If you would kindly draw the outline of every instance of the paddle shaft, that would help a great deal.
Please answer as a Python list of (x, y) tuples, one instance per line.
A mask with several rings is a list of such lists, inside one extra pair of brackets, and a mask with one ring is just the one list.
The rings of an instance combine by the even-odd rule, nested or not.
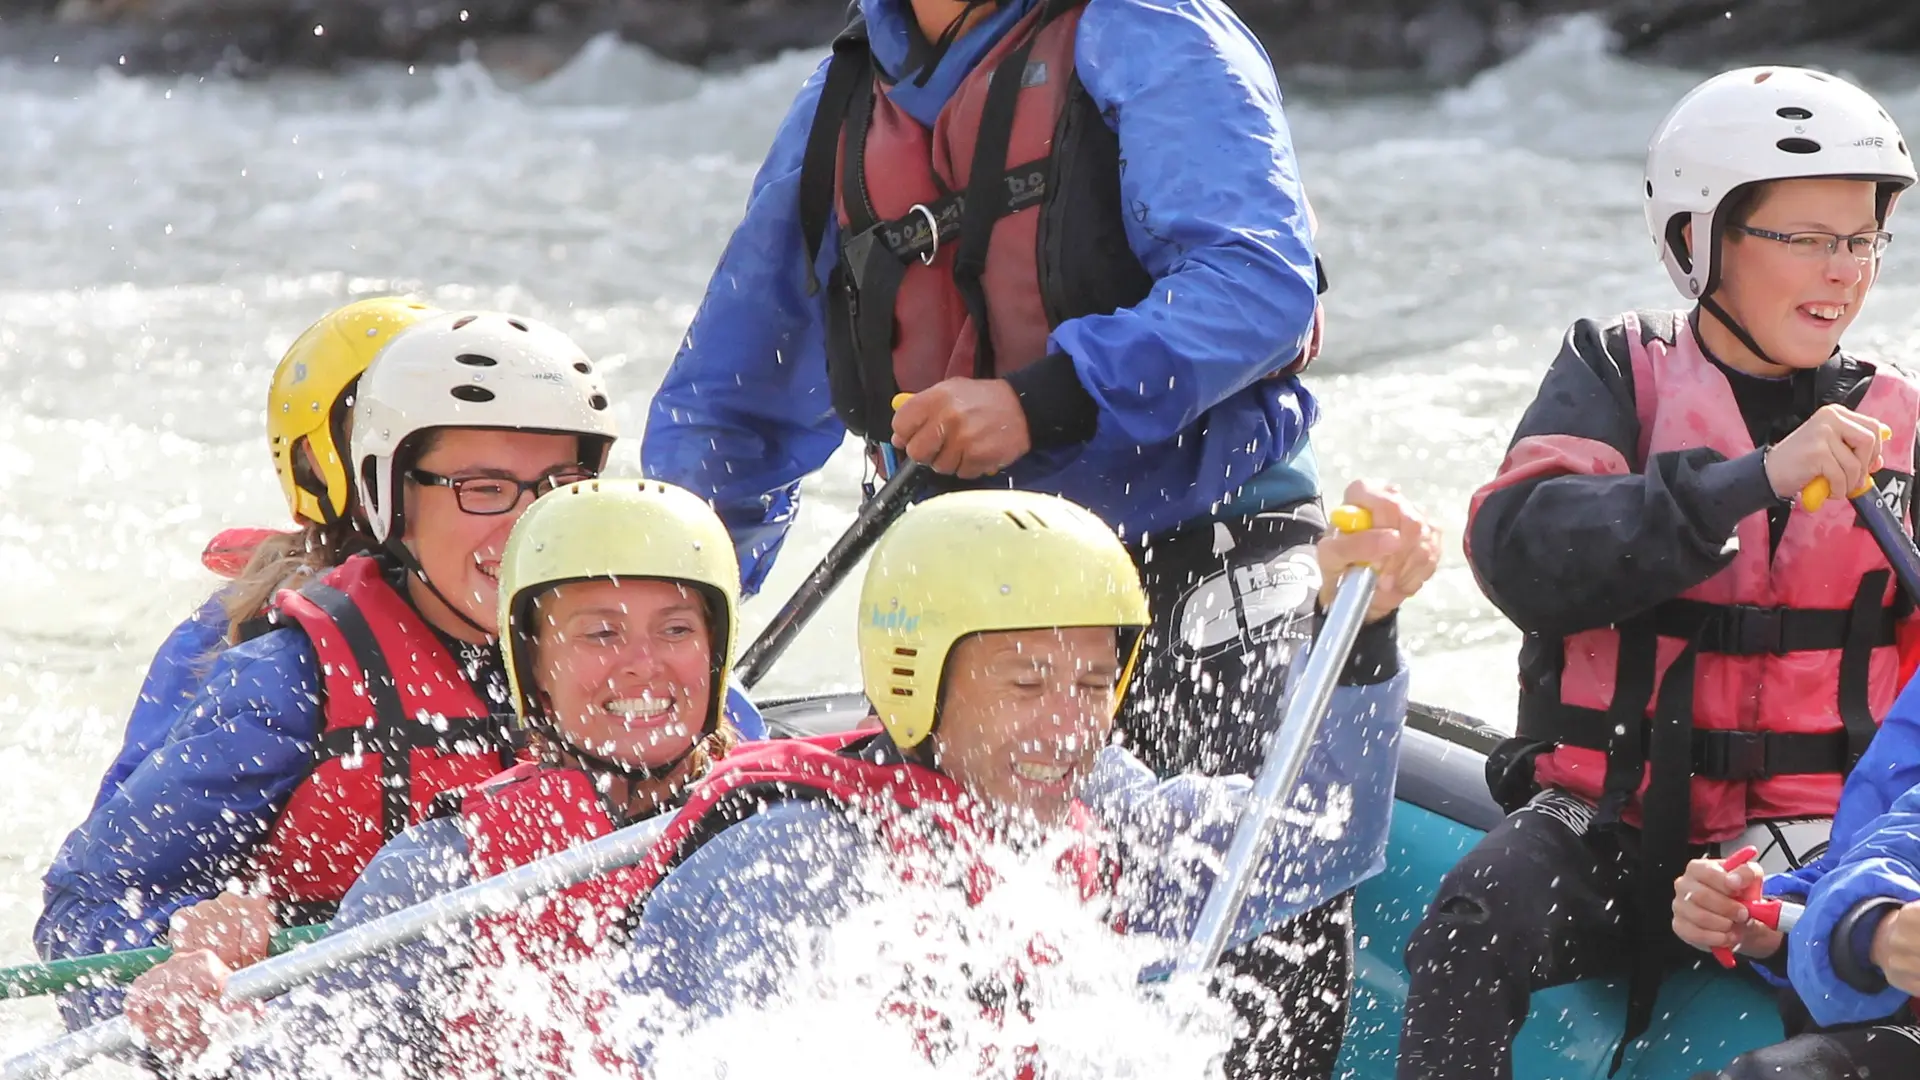
[(909, 459), (863, 507), (853, 524), (839, 539), (744, 654), (735, 669), (734, 678), (743, 688), (750, 689), (757, 684), (842, 580), (917, 495), (928, 477), (926, 467)]
[[(399, 911), (335, 933), (234, 973), (227, 982), (226, 998), (231, 1001), (258, 1000), (274, 996), (361, 959), (419, 940), (430, 931), (508, 910), (529, 897), (551, 892), (644, 859), (673, 816), (662, 815)], [(0, 1080), (30, 1080), (60, 1076), (99, 1055), (130, 1048), (133, 1036), (124, 1016), (79, 1030), (8, 1060), (0, 1068)]]
[(1176, 970), (1175, 977), (1203, 977), (1217, 966), (1234, 920), (1250, 888), (1254, 872), (1274, 826), (1296, 786), (1329, 705), (1334, 688), (1361, 629), (1377, 583), (1376, 571), (1361, 565), (1344, 573), (1323, 627), (1311, 647), (1306, 666), (1287, 703), (1282, 723), (1269, 735), (1264, 762), (1233, 839), (1223, 871), (1211, 889), (1192, 936)]
[(1903, 589), (1916, 604), (1920, 604), (1920, 552), (1895, 515), (1880, 499), (1876, 490), (1871, 487), (1850, 499), (1861, 521), (1871, 534), (1887, 559)]
[[(76, 988), (99, 988), (127, 983), (170, 957), (173, 951), (165, 946), (124, 952), (105, 953), (0, 969), (0, 1000), (61, 993)], [(271, 952), (276, 955), (317, 939), (328, 931), (324, 924), (277, 929), (272, 935)]]

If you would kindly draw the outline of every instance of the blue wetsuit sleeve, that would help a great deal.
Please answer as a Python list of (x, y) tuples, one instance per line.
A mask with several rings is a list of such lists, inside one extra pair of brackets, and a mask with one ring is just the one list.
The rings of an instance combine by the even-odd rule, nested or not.
[[(184, 712), (167, 742), (148, 756), (63, 844), (45, 878), (44, 909), (35, 929), (35, 945), (47, 959), (148, 947), (159, 942), (174, 911), (217, 895), (272, 826), (281, 809), (311, 769), (319, 727), (317, 660), (304, 634), (288, 628), (222, 654), (197, 700)], [(63, 1001), (70, 1023), (91, 1020), (93, 1009), (78, 994)], [(93, 1005), (118, 1012), (119, 991), (101, 991)]]
[[(1402, 671), (1381, 683), (1336, 688), (1315, 751), (1302, 771), (1302, 784), (1281, 824), (1271, 834), (1248, 896), (1228, 937), (1231, 943), (1245, 943), (1286, 918), (1330, 900), (1382, 870), (1409, 676)], [(1243, 776), (1213, 778), (1189, 774), (1161, 781), (1125, 750), (1107, 748), (1082, 796), (1123, 842), (1121, 903), (1129, 931), (1185, 941), (1190, 934), (1243, 814), (1253, 781)]]
[(1130, 246), (1156, 281), (1149, 297), (1132, 307), (1066, 321), (1054, 329), (1049, 345), (1057, 353), (1016, 378), (1064, 387), (1057, 370), (1069, 366), (1096, 409), (1101, 430), (1116, 425), (1131, 443), (1162, 443), (1195, 425), (1206, 411), (1297, 357), (1311, 330), (1318, 280), (1304, 192), (1273, 66), (1252, 34), (1220, 0), (1093, 0), (1083, 12), (1076, 39), (1076, 66), (1082, 83), (1117, 135), (1122, 160), (1121, 191)]
[[(466, 965), (465, 930), (454, 928), (352, 963), (266, 1004), (265, 1037), (253, 1041), (240, 1052), (233, 1075), (437, 1075), (451, 979)], [(330, 927), (337, 934), (468, 885), (473, 881), (468, 845), (457, 818), (439, 818), (422, 823), (397, 836), (380, 850), (344, 899)]]
[(737, 1008), (763, 1007), (789, 986), (789, 974), (806, 962), (811, 932), (827, 926), (871, 894), (862, 873), (868, 844), (841, 811), (813, 802), (783, 802), (721, 833), (673, 870), (648, 899), (632, 939), (629, 966), (619, 979), (624, 992), (646, 1001), (643, 1026), (635, 1033), (631, 1053), (644, 1068), (661, 1039)]
[[(683, 343), (650, 405), (641, 454), (645, 474), (690, 489), (711, 501), (732, 534), (740, 558), (744, 596), (757, 593), (796, 513), (800, 479), (822, 467), (844, 439), (845, 430), (833, 411), (825, 361), (824, 307), (819, 296), (809, 294), (798, 198), (801, 160), (824, 78), (824, 64), (803, 84), (754, 182), (744, 218), (731, 237)], [(831, 227), (822, 247), (824, 261), (834, 248)]]

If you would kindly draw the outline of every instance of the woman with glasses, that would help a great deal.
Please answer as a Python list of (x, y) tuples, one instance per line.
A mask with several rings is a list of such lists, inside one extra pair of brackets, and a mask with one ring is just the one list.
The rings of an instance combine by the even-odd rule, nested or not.
[(236, 968), (266, 956), (272, 925), (325, 920), (382, 843), (424, 818), (437, 798), (483, 781), (515, 762), (511, 712), (496, 642), (498, 570), (509, 531), (535, 495), (598, 474), (617, 431), (605, 387), (594, 365), (573, 341), (553, 328), (501, 313), (449, 313), (422, 320), (394, 337), (360, 379), (349, 439), (349, 469), (377, 551), (353, 557), (300, 590), (280, 592), (271, 611), (277, 629), (221, 653), (164, 746), (147, 757), (70, 839), (63, 875), (49, 879), (42, 925), (80, 952), (141, 948), (164, 940), (178, 951), (205, 947)]
[(1483, 591), (1523, 632), (1517, 734), (1489, 759), (1489, 785), (1510, 816), (1449, 872), (1408, 946), (1409, 994), (1397, 1069), (1400, 1077), (1511, 1077), (1511, 1048), (1535, 990), (1589, 977), (1630, 976), (1626, 1038), (1648, 1029), (1666, 967), (1689, 954), (1671, 930), (1673, 884), (1691, 856), (1728, 854), (1751, 841), (1773, 871), (1821, 850), (1845, 778), (1899, 691), (1897, 633), (1913, 619), (1898, 606), (1888, 564), (1844, 497), (1875, 478), (1899, 515), (1907, 516), (1920, 388), (1900, 371), (1849, 356), (1838, 346), (1876, 279), (1894, 199), (1917, 179), (1902, 133), (1879, 104), (1859, 88), (1818, 71), (1766, 66), (1709, 78), (1675, 105), (1651, 141), (1643, 190), (1648, 229), (1665, 267), (1693, 309), (1576, 321), (1523, 419), (1497, 476), (1473, 497), (1465, 546)]

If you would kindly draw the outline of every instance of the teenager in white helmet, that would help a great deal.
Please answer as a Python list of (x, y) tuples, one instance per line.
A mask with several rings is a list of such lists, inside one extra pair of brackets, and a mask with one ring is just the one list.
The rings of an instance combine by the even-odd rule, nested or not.
[[(739, 702), (728, 708), (727, 678), (738, 635), (738, 569), (729, 537), (714, 510), (692, 493), (657, 481), (609, 479), (576, 483), (539, 500), (514, 528), (501, 560), (499, 617), (516, 721), (529, 738), (529, 759), (459, 798), (383, 847), (345, 899), (333, 926), (341, 930), (671, 809), (738, 743)], [(632, 893), (619, 873), (479, 921), (461, 935), (430, 938), (326, 977), (315, 988), (320, 998), (289, 999), (268, 1007), (279, 1034), (238, 1064), (238, 1073), (449, 1073), (472, 1076), (515, 1075), (566, 1060), (598, 1001), (567, 977), (570, 966), (621, 947)], [(163, 974), (150, 974), (129, 998), (127, 1016), (152, 1046), (171, 1059), (188, 1059), (203, 1049), (230, 968), (210, 951), (173, 958)], [(365, 1030), (330, 1020), (356, 1011), (331, 997), (364, 992), (378, 1023)], [(495, 994), (494, 974), (529, 965), (539, 975), (540, 994), (510, 976)]]
[[(1844, 497), (1872, 476), (1906, 516), (1920, 391), (1903, 372), (1846, 354), (1839, 345), (1877, 277), (1894, 200), (1916, 177), (1901, 131), (1870, 95), (1834, 76), (1803, 69), (1764, 66), (1723, 73), (1695, 88), (1671, 111), (1651, 141), (1643, 190), (1648, 227), (1661, 260), (1692, 309), (1576, 321), (1522, 421), (1496, 478), (1474, 495), (1466, 540), (1470, 562), (1486, 594), (1523, 632), (1517, 734), (1489, 761), (1490, 786), (1511, 814), (1449, 873), (1407, 948), (1410, 988), (1398, 1069), (1399, 1077), (1510, 1077), (1512, 1044), (1535, 990), (1581, 978), (1631, 974), (1627, 1037), (1647, 1029), (1665, 966), (1684, 956), (1669, 927), (1674, 882), (1691, 854), (1723, 854), (1753, 839), (1781, 868), (1820, 849), (1842, 785), (1898, 691), (1897, 631), (1903, 622), (1888, 564)], [(1816, 479), (1836, 497), (1796, 501)]]
[[(152, 659), (124, 730), (121, 748), (103, 776), (89, 813), (106, 801), (141, 762), (164, 743), (176, 720), (204, 686), (213, 655), (272, 628), (265, 616), (275, 593), (333, 568), (372, 543), (353, 497), (344, 439), (354, 386), (375, 355), (402, 329), (436, 313), (435, 309), (394, 296), (355, 301), (325, 314), (296, 338), (276, 367), (267, 396), (266, 425), (271, 452), (295, 531), (240, 527), (223, 530), (205, 548), (201, 561), (224, 579), (219, 588), (169, 634)], [(75, 830), (56, 855), (46, 875), (49, 904), (35, 928), (35, 946), (49, 961), (98, 952), (103, 942), (71, 933), (62, 885), (85, 838)], [(77, 1024), (117, 1011), (120, 992), (115, 989), (77, 991), (59, 999), (64, 1017)]]
[(506, 314), (467, 312), (429, 317), (395, 336), (361, 378), (352, 421), (349, 470), (378, 553), (353, 557), (297, 592), (281, 592), (271, 615), (279, 627), (215, 658), (204, 687), (169, 736), (82, 825), (62, 879), (49, 884), (49, 911), (57, 911), (70, 939), (117, 950), (166, 942), (177, 949), (211, 948), (233, 967), (264, 957), (272, 924), (325, 920), (380, 845), (417, 820), (440, 793), (483, 781), (514, 761), (505, 685), (494, 637), (500, 555), (511, 525), (536, 494), (597, 474), (617, 432), (605, 386), (593, 362), (564, 333)]

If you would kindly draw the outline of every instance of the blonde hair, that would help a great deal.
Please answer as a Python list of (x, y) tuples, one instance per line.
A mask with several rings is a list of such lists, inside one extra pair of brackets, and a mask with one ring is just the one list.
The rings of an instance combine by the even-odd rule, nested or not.
[(375, 549), (372, 539), (363, 532), (345, 524), (323, 525), (307, 522), (299, 533), (268, 537), (256, 548), (244, 569), (222, 594), (222, 604), (228, 625), (225, 645), (238, 644), (243, 638), (246, 626), (263, 615), (280, 589), (295, 588), (344, 562), (350, 556)]

